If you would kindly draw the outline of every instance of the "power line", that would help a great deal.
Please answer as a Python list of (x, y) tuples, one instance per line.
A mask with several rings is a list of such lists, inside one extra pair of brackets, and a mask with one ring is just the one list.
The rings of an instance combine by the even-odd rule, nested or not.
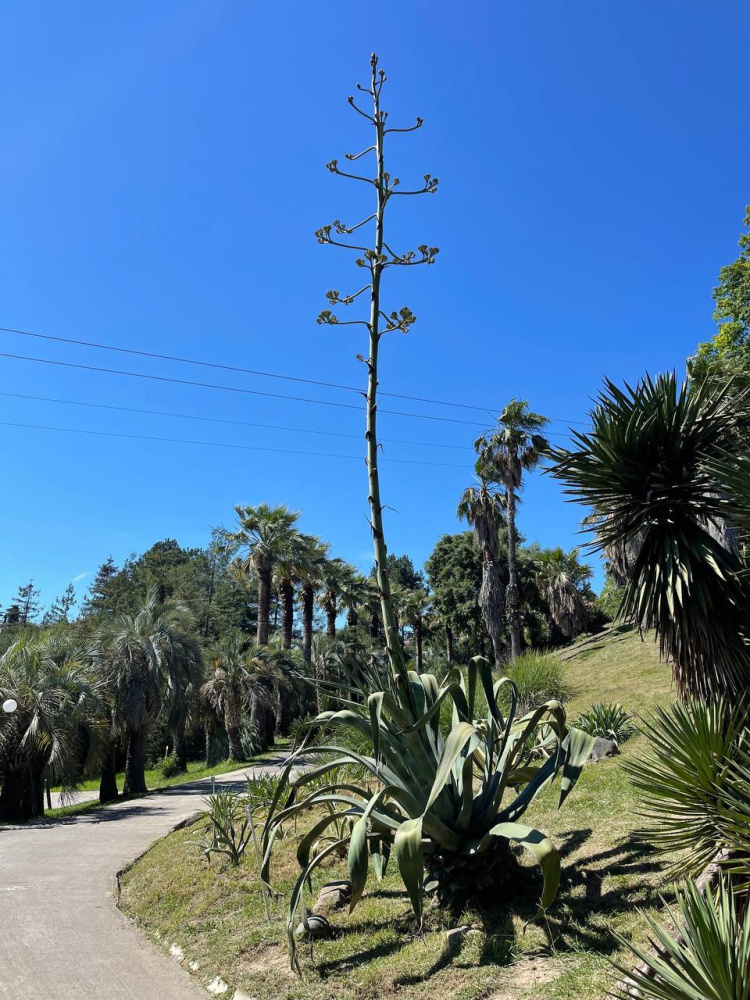
[[(358, 405), (262, 391), (164, 376), (120, 370), (49, 359), (0, 352), (1, 357), (81, 370), (112, 374), (140, 379), (186, 385), (265, 397), (296, 401), (338, 408), (345, 408), (362, 412), (362, 407)], [(379, 408), (377, 412), (419, 419), (482, 427), (487, 426), (478, 422), (400, 411), (387, 410)]]
[[(354, 392), (364, 396), (363, 390), (359, 387), (248, 368), (153, 352), (73, 338), (69, 338), (12, 328), (0, 327), (0, 332), (39, 339), (162, 360), (288, 381)], [(496, 408), (410, 395), (379, 391), (380, 396), (490, 413)], [(583, 424), (587, 422), (553, 417), (552, 421), (557, 422)]]
[[(165, 411), (52, 397), (6, 392), (0, 391), (0, 397), (33, 401), (38, 401), (82, 407), (158, 416), (264, 429), (346, 438), (361, 441), (364, 435), (290, 426), (229, 419), (169, 411)], [(430, 447), (454, 450), (467, 451), (466, 445), (458, 445), (448, 444), (441, 441), (415, 441), (403, 439), (379, 438), (382, 443), (405, 445), (419, 447)], [(549, 436), (568, 438), (568, 435), (557, 432), (549, 432)]]
[[(78, 434), (165, 443), (255, 451), (324, 458), (338, 458), (365, 462), (364, 456), (314, 452), (259, 446), (207, 441), (181, 439), (86, 429), (21, 423), (17, 422), (0, 421), (0, 426)], [(402, 464), (461, 469), (466, 470), (466, 464), (439, 463), (405, 459), (396, 459), (383, 457), (381, 461)]]
[[(238, 426), (302, 433), (362, 440), (365, 435), (314, 429), (228, 419), (191, 414), (131, 407), (41, 396), (4, 392), (0, 392), (0, 397), (37, 401), (140, 414), (162, 416)], [(466, 451), (466, 445), (453, 445), (439, 442), (416, 441), (397, 439), (381, 438), (382, 443), (388, 443)]]

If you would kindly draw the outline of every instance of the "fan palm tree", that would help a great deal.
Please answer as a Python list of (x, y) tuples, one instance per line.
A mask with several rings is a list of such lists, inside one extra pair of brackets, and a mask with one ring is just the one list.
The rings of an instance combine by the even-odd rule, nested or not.
[(341, 595), (341, 602), (347, 613), (347, 626), (350, 630), (358, 627), (360, 614), (367, 601), (368, 579), (352, 567), (352, 572), (345, 580)]
[(106, 693), (94, 670), (87, 652), (78, 647), (68, 631), (56, 628), (20, 636), (0, 658), (0, 701), (11, 698), (18, 704), (13, 715), (0, 715), (0, 820), (13, 822), (24, 821), (44, 815), (43, 791), (45, 775), (70, 789), (99, 763), (107, 734)]
[(207, 654), (207, 664), (211, 673), (200, 689), (202, 697), (223, 720), (229, 744), (229, 759), (233, 761), (243, 761), (241, 738), (242, 710), (249, 703), (252, 692), (252, 675), (248, 667), (247, 643), (241, 633), (233, 633)]
[(498, 426), (478, 439), (474, 444), (477, 453), (476, 472), (487, 483), (497, 483), (504, 486), (508, 528), (508, 584), (506, 592), (506, 609), (511, 642), (511, 659), (515, 660), (521, 651), (521, 604), (518, 580), (516, 516), (517, 495), (522, 486), (523, 472), (532, 470), (549, 450), (549, 441), (540, 433), (548, 423), (548, 418), (529, 410), (527, 401), (511, 399), (498, 418)]
[(286, 547), (279, 557), (274, 568), (273, 581), (278, 593), (281, 605), (282, 630), (282, 647), (289, 650), (292, 646), (294, 614), (294, 601), (295, 589), (306, 572), (310, 551), (311, 536), (307, 536), (293, 530), (289, 534)]
[(122, 614), (103, 624), (99, 631), (96, 644), (105, 676), (128, 734), (128, 743), (123, 794), (128, 795), (146, 793), (145, 762), (149, 728), (163, 706), (169, 702), (173, 707), (179, 700), (188, 699), (190, 688), (200, 677), (201, 649), (195, 635), (192, 615), (186, 606), (171, 598), (160, 601), (158, 587), (150, 590), (146, 603), (133, 614)]
[(482, 580), (478, 601), (486, 627), (492, 641), (495, 665), (500, 666), (504, 646), (503, 635), (503, 615), (504, 593), (499, 571), (499, 531), (505, 520), (503, 511), (504, 499), (482, 479), (479, 487), (469, 487), (463, 492), (457, 510), (457, 516), (467, 521), (474, 529), (483, 560), (482, 571)]
[(750, 400), (727, 382), (678, 383), (674, 374), (646, 377), (634, 388), (606, 382), (592, 414), (592, 431), (574, 434), (574, 447), (556, 451), (553, 475), (566, 485), (566, 493), (594, 510), (588, 528), (596, 532), (596, 548), (623, 547), (635, 539), (620, 615), (644, 628), (655, 628), (664, 658), (670, 661), (679, 696), (711, 700), (725, 694), (730, 702), (745, 695), (750, 685), (750, 594), (744, 565), (734, 546), (724, 544), (719, 525), (725, 522), (743, 524), (748, 511), (748, 461), (743, 444), (750, 427)]
[(557, 626), (564, 637), (571, 638), (585, 631), (588, 623), (586, 608), (578, 585), (593, 577), (591, 567), (578, 562), (578, 550), (574, 549), (566, 553), (562, 547), (556, 548), (541, 550), (536, 561), (536, 577), (541, 592), (548, 606), (552, 620)]
[(257, 644), (268, 645), (273, 570), (288, 550), (300, 513), (281, 505), (274, 507), (264, 503), (256, 506), (235, 506), (239, 524), (237, 531), (228, 533), (229, 539), (240, 548), (241, 552), (236, 561), (236, 567), (244, 578), (251, 576), (257, 580), (258, 592)]
[(329, 550), (328, 544), (311, 535), (301, 535), (304, 546), (297, 569), (299, 579), (301, 583), (302, 627), (302, 650), (304, 662), (309, 664), (311, 660), (315, 593), (323, 581), (323, 571), (326, 563)]
[(326, 632), (331, 639), (336, 637), (336, 622), (338, 615), (340, 600), (345, 601), (351, 589), (358, 574), (356, 568), (339, 557), (326, 560), (322, 568), (322, 589), (320, 599), (320, 604), (326, 614)]
[(430, 615), (432, 607), (432, 598), (427, 590), (420, 588), (405, 590), (401, 604), (401, 614), (403, 621), (412, 628), (414, 639), (416, 670), (421, 673), (423, 666), (423, 643), (424, 633), (430, 626)]

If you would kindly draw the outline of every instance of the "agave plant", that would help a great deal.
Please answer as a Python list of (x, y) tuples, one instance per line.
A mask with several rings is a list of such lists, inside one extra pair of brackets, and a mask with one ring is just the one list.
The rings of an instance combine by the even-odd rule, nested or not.
[(207, 837), (186, 842), (199, 847), (209, 863), (213, 853), (227, 857), (232, 865), (239, 865), (252, 839), (252, 830), (247, 799), (232, 789), (222, 789), (218, 790), (214, 789), (211, 795), (204, 800), (207, 808), (205, 814), (210, 824)]
[(630, 970), (617, 963), (615, 967), (627, 977), (613, 996), (627, 998), (636, 995), (648, 1000), (744, 1000), (750, 997), (750, 907), (745, 906), (744, 911), (726, 881), (722, 881), (715, 893), (709, 888), (704, 897), (692, 882), (677, 894), (676, 906), (666, 908), (676, 931), (672, 933), (646, 915), (646, 920), (653, 937), (660, 947), (661, 954), (656, 956), (636, 944), (620, 939), (650, 971)]
[(624, 742), (636, 732), (636, 728), (632, 723), (630, 714), (618, 703), (594, 703), (589, 710), (580, 713), (576, 720), (576, 726), (595, 737), (602, 737), (611, 739), (618, 743)]
[[(297, 849), (301, 872), (289, 902), (288, 927), (292, 965), (298, 969), (294, 940), (295, 915), (314, 869), (331, 854), (346, 848), (352, 887), (352, 910), (363, 894), (370, 864), (381, 874), (392, 849), (417, 920), (421, 925), (424, 892), (436, 892), (439, 902), (457, 905), (491, 890), (493, 897), (513, 872), (512, 842), (529, 850), (542, 869), (544, 883), (537, 916), (543, 915), (556, 897), (560, 876), (560, 860), (552, 841), (541, 832), (520, 822), (526, 809), (541, 789), (560, 776), (560, 806), (573, 788), (594, 739), (567, 724), (563, 705), (551, 700), (521, 718), (516, 718), (517, 693), (507, 677), (494, 682), (489, 662), (481, 656), (473, 658), (465, 673), (453, 668), (441, 683), (432, 673), (395, 675), (379, 661), (348, 661), (348, 694), (339, 710), (322, 713), (308, 725), (313, 733), (337, 733), (333, 743), (302, 744), (290, 755), (263, 832), (264, 879), (268, 880), (276, 830), (293, 816), (323, 807)], [(339, 836), (312, 857), (312, 848), (332, 825), (338, 825)], [(350, 750), (347, 730), (365, 739), (369, 752)], [(441, 710), (448, 705), (454, 718), (446, 736), (441, 728)], [(365, 781), (338, 772), (347, 764), (361, 768)], [(484, 718), (475, 718), (480, 689), (487, 708)], [(314, 766), (293, 778), (301, 756)], [(510, 709), (505, 717), (500, 708), (507, 689), (510, 693)]]
[(722, 700), (711, 704), (693, 701), (686, 705), (676, 704), (667, 709), (658, 709), (651, 719), (640, 723), (651, 745), (646, 754), (636, 761), (626, 762), (625, 766), (633, 783), (641, 793), (645, 816), (650, 822), (643, 835), (658, 849), (665, 852), (685, 852), (675, 867), (675, 873), (697, 875), (722, 851), (723, 867), (750, 882), (750, 747), (745, 709), (730, 711)]

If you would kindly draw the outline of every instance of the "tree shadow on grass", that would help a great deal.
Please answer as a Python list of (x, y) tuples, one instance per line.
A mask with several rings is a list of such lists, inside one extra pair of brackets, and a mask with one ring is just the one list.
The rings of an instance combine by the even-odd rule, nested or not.
[[(620, 947), (612, 931), (612, 917), (656, 904), (665, 890), (660, 878), (669, 865), (650, 845), (632, 840), (587, 853), (584, 848), (592, 835), (592, 829), (582, 828), (563, 832), (557, 836), (563, 867), (558, 898), (546, 919), (556, 952), (592, 951), (604, 955), (612, 955)], [(449, 967), (464, 968), (486, 965), (506, 966), (515, 961), (516, 931), (514, 920), (531, 921), (536, 915), (544, 881), (538, 868), (522, 866), (519, 882), (490, 908), (473, 908), (484, 931), (480, 956), (461, 959), (466, 939), (447, 941), (438, 956), (424, 972), (401, 975), (393, 980), (395, 987), (415, 986)], [(321, 963), (318, 967), (319, 974), (324, 977), (358, 967), (375, 959), (397, 953), (414, 941), (414, 919), (408, 911), (403, 916), (374, 922), (366, 920), (341, 928), (339, 935), (371, 935), (385, 929), (394, 930), (399, 936), (358, 952)], [(407, 898), (404, 892), (385, 890), (376, 894), (381, 898)], [(551, 948), (542, 948), (537, 954), (550, 955)], [(578, 857), (566, 864), (564, 860), (577, 853)]]

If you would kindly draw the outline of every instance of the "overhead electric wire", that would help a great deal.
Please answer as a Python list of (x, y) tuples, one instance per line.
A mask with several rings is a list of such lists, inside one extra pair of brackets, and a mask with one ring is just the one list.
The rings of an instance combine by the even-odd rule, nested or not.
[[(245, 388), (188, 380), (165, 376), (120, 370), (57, 360), (0, 352), (1, 357), (81, 370), (118, 375), (147, 380), (171, 383), (265, 397), (281, 399), (355, 410), (361, 412), (362, 407), (358, 405), (262, 391)], [(387, 410), (378, 408), (378, 412), (418, 419), (486, 427), (486, 423), (400, 411)]]
[[(73, 338), (69, 338), (13, 328), (0, 327), (0, 332), (39, 339), (150, 358), (223, 370), (347, 391), (351, 391), (363, 395), (363, 388), (349, 385), (254, 369), (160, 353)], [(485, 413), (491, 413), (498, 408), (396, 393), (379, 390), (380, 396), (424, 403), (473, 410)], [(554, 417), (548, 418), (555, 422), (584, 424), (587, 422)]]
[[(324, 458), (338, 458), (365, 462), (364, 456), (349, 455), (303, 451), (294, 449), (284, 449), (271, 447), (184, 439), (106, 431), (4, 421), (0, 421), (0, 426), (68, 433), (175, 444), (183, 444), (196, 446), (226, 448), (236, 450), (245, 450)], [(407, 459), (389, 458), (384, 456), (381, 461), (392, 463), (446, 468), (467, 469), (464, 464), (440, 463)]]
[[(302, 433), (362, 440), (363, 433), (357, 434), (248, 421), (142, 408), (50, 397), (0, 391), (0, 397), (35, 401), (140, 414), (198, 421), (289, 432)], [(418, 447), (431, 447), (454, 450), (467, 451), (467, 445), (448, 444), (441, 441), (414, 441), (402, 439), (380, 438), (381, 443), (404, 445)], [(551, 436), (568, 437), (568, 435), (550, 431)]]

